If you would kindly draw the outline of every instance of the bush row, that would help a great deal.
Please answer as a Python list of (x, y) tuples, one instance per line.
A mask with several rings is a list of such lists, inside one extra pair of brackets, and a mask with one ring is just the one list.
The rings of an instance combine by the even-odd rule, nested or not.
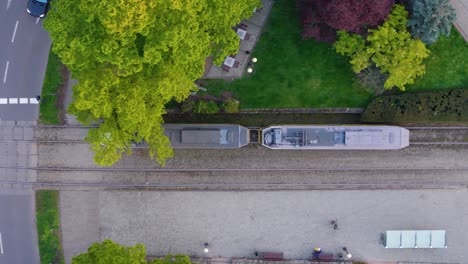
[(410, 93), (395, 95), (386, 95), (376, 97), (367, 107), (362, 116), (362, 121), (368, 123), (388, 123), (411, 122), (421, 123), (428, 122), (464, 122), (468, 121), (468, 90), (446, 90), (448, 91)]
[(230, 113), (235, 113), (239, 112), (239, 101), (233, 98), (229, 98), (221, 101), (214, 99), (204, 99), (200, 98), (192, 97), (183, 102), (181, 106), (181, 111), (189, 113), (190, 112), (204, 114), (213, 114), (221, 112)]

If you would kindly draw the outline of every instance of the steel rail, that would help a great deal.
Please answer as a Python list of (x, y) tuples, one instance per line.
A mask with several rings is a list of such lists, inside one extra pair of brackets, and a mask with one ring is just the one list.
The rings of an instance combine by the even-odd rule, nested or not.
[[(402, 127), (411, 130), (426, 130), (430, 129), (439, 130), (454, 130), (458, 129), (463, 130), (468, 130), (468, 126), (404, 126)], [(100, 126), (87, 126), (67, 125), (40, 125), (36, 126), (23, 126), (26, 127), (35, 127), (39, 129), (58, 128), (56, 129), (80, 128), (86, 129), (93, 128), (97, 128)], [(256, 127), (252, 127), (251, 125), (250, 128), (255, 129), (260, 129), (268, 126)], [(348, 124), (351, 125), (366, 126), (369, 124)], [(309, 124), (312, 125), (318, 125), (322, 126), (325, 124)], [(340, 125), (342, 124), (337, 124)], [(381, 125), (384, 126), (386, 125)]]
[(227, 183), (229, 184), (217, 183), (185, 184), (166, 184), (144, 183), (89, 183), (85, 182), (81, 183), (73, 182), (66, 183), (48, 182), (7, 181), (0, 180), (0, 184), (16, 184), (28, 186), (30, 185), (36, 188), (41, 187), (47, 188), (54, 187), (93, 187), (107, 189), (148, 189), (171, 190), (212, 190), (216, 191), (223, 190), (279, 190), (293, 189), (297, 190), (312, 189), (361, 189), (365, 188), (374, 189), (394, 189), (398, 188), (411, 189), (411, 188), (424, 189), (467, 188), (468, 182), (442, 182), (424, 181), (418, 182), (412, 181), (404, 182), (406, 181), (390, 182), (385, 183), (379, 182), (347, 183), (340, 182), (338, 183)]
[[(89, 144), (89, 143), (83, 140), (1, 140), (0, 138), (0, 142), (17, 142), (36, 143), (49, 144), (47, 143), (68, 144)], [(429, 141), (410, 141), (410, 145), (468, 145), (468, 141), (437, 141), (433, 142)], [(146, 148), (148, 147), (140, 146), (136, 146), (133, 148)], [(354, 150), (358, 150), (360, 149), (356, 149)], [(373, 149), (369, 149), (367, 150), (371, 150)]]
[(93, 172), (97, 171), (134, 172), (230, 172), (234, 171), (235, 172), (239, 171), (244, 172), (275, 172), (279, 171), (284, 172), (305, 172), (322, 171), (326, 172), (328, 171), (343, 172), (352, 171), (356, 172), (389, 171), (406, 171), (410, 172), (415, 171), (468, 171), (468, 167), (450, 168), (394, 168), (388, 167), (366, 168), (336, 168), (332, 169), (328, 168), (107, 168), (97, 167), (93, 168), (71, 167), (42, 167), (20, 166), (0, 166), (0, 168), (7, 169), (18, 169), (42, 171), (74, 171)]

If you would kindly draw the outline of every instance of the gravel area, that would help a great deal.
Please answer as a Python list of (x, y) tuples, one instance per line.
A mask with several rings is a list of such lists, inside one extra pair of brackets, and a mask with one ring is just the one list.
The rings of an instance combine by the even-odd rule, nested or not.
[(453, 130), (410, 130), (410, 142), (468, 142), (468, 129), (455, 129)]
[[(167, 190), (171, 186), (180, 188), (193, 190), (197, 189), (224, 190), (228, 189), (233, 190), (252, 190), (279, 189), (286, 190), (317, 189), (353, 189), (402, 188), (406, 189), (423, 188), (462, 188), (468, 184), (468, 172), (455, 170), (445, 171), (423, 171), (338, 171), (313, 171), (293, 172), (271, 171), (265, 172), (251, 171), (247, 172), (235, 171), (211, 173), (203, 172), (132, 172), (110, 171), (94, 171), (90, 172), (76, 171), (65, 171), (61, 172), (43, 171), (38, 172), (37, 177), (38, 182), (57, 183), (68, 183), (127, 184), (137, 184), (145, 187), (156, 185)], [(92, 186), (79, 186), (67, 187), (68, 190), (80, 190), (93, 189)], [(64, 186), (59, 188), (63, 190)]]
[[(421, 146), (411, 146), (401, 150), (379, 151), (375, 150), (349, 151), (334, 151), (330, 150), (314, 151), (273, 150), (257, 145), (254, 145), (232, 150), (201, 149), (197, 150), (180, 149), (175, 151), (175, 156), (166, 162), (166, 168), (268, 168), (272, 169), (297, 168), (347, 169), (362, 168), (463, 168), (468, 167), (468, 145), (456, 146), (427, 145)], [(39, 144), (39, 167), (56, 166), (90, 168), (99, 167), (94, 163), (92, 153), (87, 144), (73, 144)], [(160, 168), (157, 164), (147, 156), (147, 151), (143, 149), (136, 149), (133, 156), (124, 156), (114, 167), (127, 168)]]
[[(67, 218), (62, 218), (62, 226), (70, 226), (68, 232), (64, 232), (64, 246), (67, 257), (72, 252), (77, 253), (78, 248), (87, 249), (83, 240), (79, 246), (71, 242), (70, 236), (76, 239), (78, 234), (96, 232), (95, 219), (99, 219), (100, 239), (108, 238), (127, 245), (142, 243), (146, 245), (148, 253), (152, 255), (164, 255), (170, 253), (179, 253), (201, 256), (204, 241), (210, 243), (210, 256), (235, 257), (252, 257), (255, 250), (284, 252), (286, 258), (302, 259), (308, 258), (313, 247), (320, 246), (325, 252), (338, 253), (341, 247), (346, 246), (357, 260), (378, 261), (399, 261), (451, 263), (464, 263), (468, 256), (465, 246), (468, 242), (468, 238), (463, 230), (468, 230), (468, 207), (465, 202), (468, 198), (468, 191), (464, 190), (366, 191), (224, 192), (124, 192), (108, 191), (100, 192), (98, 204), (99, 212), (94, 218), (84, 217), (90, 210), (78, 210), (85, 202), (87, 208), (96, 195), (88, 192), (75, 192), (71, 195), (65, 192), (68, 202), (63, 201), (64, 192), (61, 193), (61, 207), (74, 204), (73, 213)], [(385, 249), (379, 242), (380, 233), (391, 229), (445, 229), (448, 233), (448, 249)], [(328, 222), (334, 219), (338, 221), (339, 229), (335, 231)], [(86, 230), (84, 224), (77, 221), (85, 220), (93, 222)], [(92, 198), (81, 199), (79, 195)]]

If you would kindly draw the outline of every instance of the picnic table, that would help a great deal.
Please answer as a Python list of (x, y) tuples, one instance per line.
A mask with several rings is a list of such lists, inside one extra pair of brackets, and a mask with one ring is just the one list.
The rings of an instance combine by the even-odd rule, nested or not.
[(232, 68), (234, 66), (235, 62), (235, 58), (228, 56), (227, 56), (223, 64), (227, 66)]
[(239, 28), (238, 28), (236, 32), (239, 37), (241, 40), (245, 39), (245, 37), (247, 33), (247, 31), (243, 29)]

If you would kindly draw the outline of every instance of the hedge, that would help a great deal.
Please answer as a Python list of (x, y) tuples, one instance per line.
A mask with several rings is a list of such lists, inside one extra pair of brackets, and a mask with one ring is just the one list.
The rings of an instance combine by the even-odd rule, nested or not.
[(361, 121), (367, 123), (396, 123), (409, 122), (416, 123), (439, 122), (468, 122), (468, 90), (444, 90), (444, 91), (409, 93), (394, 95), (385, 95), (376, 97), (367, 107), (361, 116)]

